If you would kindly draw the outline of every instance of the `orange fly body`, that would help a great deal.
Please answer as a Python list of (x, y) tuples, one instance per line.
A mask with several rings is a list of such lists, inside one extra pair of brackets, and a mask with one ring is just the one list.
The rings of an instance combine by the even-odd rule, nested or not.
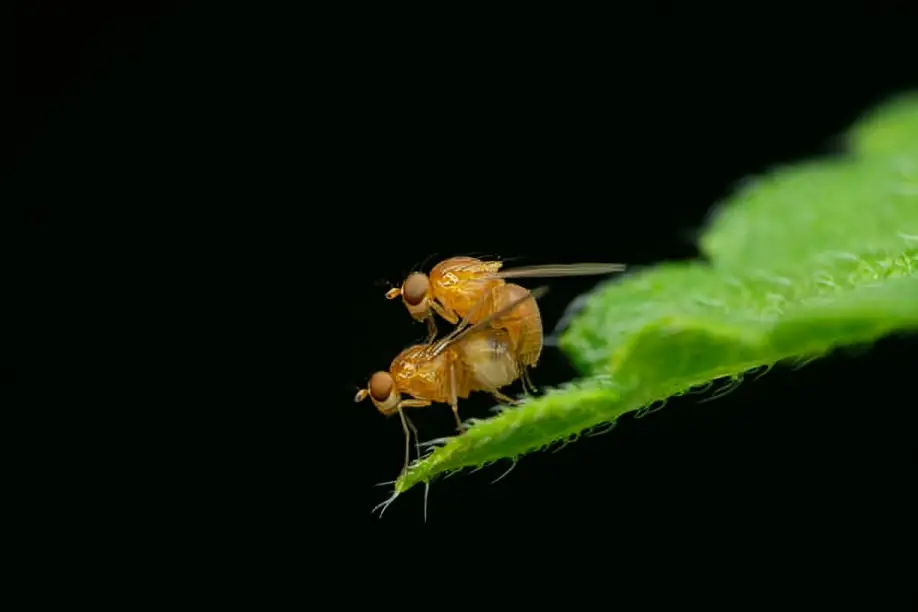
[[(432, 342), (438, 333), (433, 312), (454, 325), (467, 316), (470, 323), (477, 323), (492, 312), (513, 295), (516, 289), (505, 294), (493, 293), (507, 283), (504, 279), (534, 277), (555, 277), (599, 275), (623, 271), (626, 266), (619, 264), (585, 263), (561, 265), (545, 265), (518, 267), (502, 270), (503, 262), (461, 256), (443, 260), (432, 268), (429, 274), (418, 272), (410, 274), (399, 287), (394, 288), (385, 293), (388, 300), (400, 297), (409, 313), (415, 320), (425, 322), (428, 330), (427, 343)], [(517, 335), (518, 331), (509, 326), (501, 327), (502, 321), (496, 320), (492, 325), (496, 328), (504, 328), (510, 335), (515, 346), (523, 342)], [(482, 303), (482, 299), (487, 297), (486, 303)]]

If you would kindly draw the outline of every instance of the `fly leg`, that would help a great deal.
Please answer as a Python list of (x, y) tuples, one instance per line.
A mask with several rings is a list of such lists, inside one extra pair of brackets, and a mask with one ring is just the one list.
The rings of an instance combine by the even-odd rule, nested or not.
[(510, 397), (495, 389), (489, 392), (499, 401), (515, 406), (520, 404), (520, 402)]
[[(459, 322), (459, 317), (451, 310), (444, 307), (434, 300), (431, 300), (429, 303), (432, 310), (450, 323), (454, 325)], [(428, 317), (426, 318), (426, 322), (428, 329), (428, 337), (426, 343), (431, 344), (436, 337), (438, 331), (432, 314), (428, 313)]]
[(445, 307), (431, 299), (430, 304), (431, 308), (439, 315), (451, 324), (456, 325), (459, 321), (459, 316), (453, 311)]
[(530, 387), (530, 382), (526, 374), (526, 368), (523, 364), (518, 362), (517, 366), (520, 373), (520, 379), (522, 386), (524, 394), (528, 396), (533, 395), (533, 393)]
[(456, 421), (458, 431), (462, 432), (462, 424), (458, 412), (458, 400), (456, 386), (455, 365), (451, 363), (449, 367), (449, 374), (450, 378), (449, 385), (449, 393), (450, 405)]
[(425, 319), (425, 323), (427, 327), (428, 335), (425, 344), (431, 344), (436, 337), (438, 333), (438, 329), (432, 315), (428, 314), (428, 315)]
[(524, 388), (528, 387), (527, 393), (533, 395), (539, 391), (534, 384), (529, 376), (528, 367), (523, 366), (520, 368), (522, 374), (521, 379), (523, 382)]
[(414, 435), (415, 441), (417, 459), (419, 460), (421, 457), (421, 453), (419, 441), (419, 436), (418, 429), (410, 419), (405, 414), (405, 420), (408, 426)]
[(410, 434), (406, 418), (403, 411), (399, 408), (398, 413), (401, 419), (405, 438), (405, 455), (402, 473), (406, 473), (410, 460)]
[[(427, 400), (408, 399), (400, 401), (396, 408), (401, 420), (405, 437), (405, 459), (402, 473), (406, 473), (410, 460), (410, 443), (409, 422), (404, 412), (404, 408), (415, 407), (423, 407), (428, 406), (432, 403)], [(415, 431), (415, 436), (417, 441), (417, 432), (412, 423), (411, 429)]]

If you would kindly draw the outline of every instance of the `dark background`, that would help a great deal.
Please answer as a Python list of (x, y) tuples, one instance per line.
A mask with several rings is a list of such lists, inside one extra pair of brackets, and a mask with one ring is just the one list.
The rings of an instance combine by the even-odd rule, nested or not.
[[(635, 267), (695, 256), (694, 240), (710, 206), (727, 196), (741, 179), (796, 160), (840, 151), (840, 133), (875, 103), (914, 84), (903, 49), (857, 46), (841, 32), (813, 48), (793, 48), (785, 38), (691, 34), (674, 19), (642, 35), (621, 23), (604, 35), (568, 24), (529, 29), (524, 23), (463, 29), (444, 20), (420, 28), (392, 13), (328, 16), (185, 8), (121, 9), (40, 3), (19, 14), (13, 111), (6, 116), (8, 158), (14, 274), (23, 282), (25, 341), (6, 371), (36, 406), (49, 406), (36, 432), (85, 432), (70, 458), (80, 470), (55, 462), (48, 474), (69, 500), (91, 507), (101, 496), (117, 498), (120, 516), (153, 513), (152, 528), (173, 523), (216, 532), (233, 523), (244, 533), (283, 531), (282, 524), (303, 538), (421, 525), (422, 495), (414, 489), (388, 509), (384, 520), (369, 515), (402, 465), (400, 423), (351, 400), (359, 385), (425, 332), (382, 293), (414, 267), (459, 253), (519, 257), (522, 264), (617, 260)], [(601, 532), (623, 537), (637, 530), (671, 529), (711, 539), (787, 538), (792, 550), (818, 534), (841, 546), (862, 540), (897, 552), (904, 543), (911, 471), (910, 418), (916, 345), (908, 337), (829, 357), (797, 371), (782, 367), (714, 402), (679, 399), (646, 419), (623, 418), (613, 433), (577, 442), (560, 452), (529, 454), (501, 483), (490, 485), (504, 465), (439, 481), (430, 490), (428, 526), (455, 536), (479, 526), (577, 541)], [(541, 305), (546, 327), (552, 329), (569, 301), (594, 281), (557, 280)], [(547, 387), (574, 375), (556, 349), (547, 347), (534, 381)], [(449, 407), (436, 406), (413, 415), (425, 437), (450, 434)], [(461, 404), (463, 416), (485, 416), (493, 401), (479, 396)]]

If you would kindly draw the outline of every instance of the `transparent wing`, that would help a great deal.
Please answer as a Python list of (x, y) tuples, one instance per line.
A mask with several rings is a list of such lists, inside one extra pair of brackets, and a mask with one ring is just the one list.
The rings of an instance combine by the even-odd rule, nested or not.
[(548, 287), (543, 286), (532, 290), (526, 295), (517, 299), (505, 307), (490, 314), (474, 325), (469, 326), (468, 322), (470, 317), (476, 312), (486, 296), (482, 297), (476, 305), (459, 324), (455, 330), (445, 337), (433, 344), (428, 351), (428, 358), (437, 357), (445, 349), (471, 334), (487, 327), (493, 321), (507, 314), (513, 310), (520, 304), (529, 299), (538, 299), (544, 296), (548, 291)]
[(486, 276), (498, 278), (555, 277), (600, 275), (623, 271), (627, 268), (625, 264), (611, 263), (581, 263), (577, 264), (566, 264), (523, 266), (500, 271)]

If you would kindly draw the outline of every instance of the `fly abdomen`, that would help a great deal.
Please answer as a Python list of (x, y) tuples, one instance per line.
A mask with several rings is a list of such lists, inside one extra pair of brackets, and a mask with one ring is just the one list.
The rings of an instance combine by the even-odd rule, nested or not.
[(489, 391), (497, 390), (514, 382), (520, 376), (516, 361), (513, 357), (506, 334), (492, 332), (473, 337), (466, 341), (463, 347), (463, 359), (477, 389)]

